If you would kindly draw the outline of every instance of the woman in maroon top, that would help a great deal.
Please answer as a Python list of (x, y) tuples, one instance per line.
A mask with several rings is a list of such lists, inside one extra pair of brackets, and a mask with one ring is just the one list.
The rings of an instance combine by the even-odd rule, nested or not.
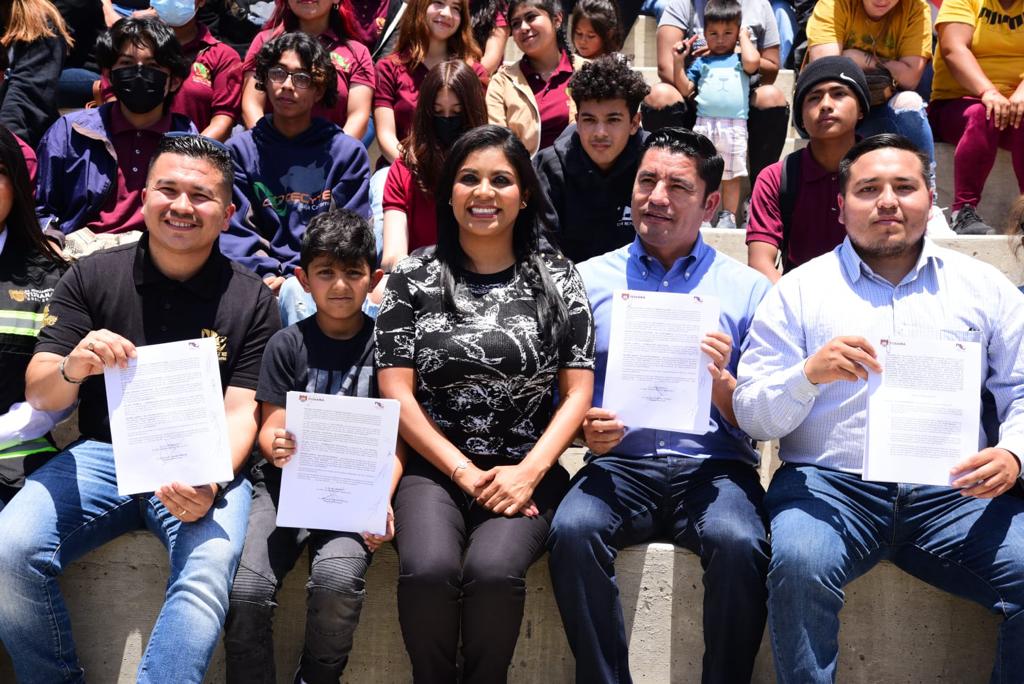
[(387, 272), (414, 249), (435, 244), (437, 240), (436, 210), (433, 198), (437, 182), (448, 151), (462, 133), (487, 123), (483, 90), (478, 77), (471, 68), (459, 61), (446, 61), (432, 68), (423, 81), (413, 123), (412, 131), (404, 141), (401, 155), (389, 169), (383, 195), (384, 227), (382, 268)]
[(244, 64), (244, 83), (242, 99), (242, 117), (247, 128), (254, 126), (269, 109), (265, 94), (257, 89), (255, 78), (255, 56), (264, 43), (285, 32), (299, 31), (318, 38), (330, 55), (338, 76), (338, 100), (330, 109), (319, 106), (312, 111), (314, 116), (324, 118), (342, 127), (345, 133), (360, 140), (367, 130), (375, 84), (373, 64), (368, 48), (359, 41), (362, 37), (347, 0), (335, 5), (332, 0), (276, 0), (275, 10), (265, 29), (258, 34), (247, 52)]
[(400, 142), (411, 132), (413, 116), (421, 85), (429, 70), (443, 61), (452, 60), (464, 61), (476, 71), (485, 86), (489, 76), (480, 63), (481, 51), (473, 37), (468, 0), (410, 0), (400, 23), (398, 42), (394, 53), (377, 64), (377, 89), (374, 96), (374, 116), (377, 141), (386, 163), (390, 163), (400, 156)]

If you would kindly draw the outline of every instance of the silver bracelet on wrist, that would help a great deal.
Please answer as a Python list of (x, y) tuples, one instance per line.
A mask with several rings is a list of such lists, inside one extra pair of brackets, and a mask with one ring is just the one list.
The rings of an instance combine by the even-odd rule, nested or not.
[(59, 363), (59, 372), (61, 376), (64, 381), (70, 384), (76, 385), (80, 385), (84, 383), (87, 378), (83, 378), (79, 380), (73, 379), (66, 374), (65, 367), (66, 362), (68, 358), (66, 355)]

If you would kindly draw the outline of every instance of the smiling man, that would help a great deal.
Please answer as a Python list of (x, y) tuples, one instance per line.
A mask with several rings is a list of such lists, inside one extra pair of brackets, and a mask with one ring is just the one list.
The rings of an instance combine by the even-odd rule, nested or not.
[[(703, 682), (749, 682), (763, 632), (768, 545), (761, 506), (763, 492), (755, 466), (758, 458), (752, 442), (735, 424), (731, 401), (740, 349), (756, 307), (770, 286), (765, 278), (707, 245), (699, 233), (700, 224), (715, 214), (724, 164), (710, 139), (682, 128), (664, 128), (650, 135), (644, 144), (631, 200), (635, 237), (631, 244), (578, 265), (593, 312), (596, 348), (594, 404), (586, 414), (582, 430), (590, 453), (555, 514), (549, 544), (553, 588), (576, 664), (576, 678), (579, 683), (630, 682), (627, 642), (614, 565), (617, 552), (625, 546), (666, 538), (699, 554), (705, 571)], [(702, 347), (712, 360), (707, 370), (713, 378), (711, 416), (704, 435), (631, 427), (602, 406), (610, 335), (612, 299), (616, 289), (710, 295), (720, 300), (719, 329), (704, 337)], [(670, 337), (679, 331), (667, 327), (645, 333)]]
[(650, 90), (641, 76), (619, 55), (609, 55), (586, 64), (573, 75), (568, 87), (577, 107), (577, 122), (575, 128), (569, 127), (552, 146), (541, 151), (534, 159), (540, 182), (552, 205), (546, 219), (556, 232), (557, 242), (565, 256), (577, 263), (625, 245), (632, 240), (634, 234), (630, 211), (630, 200), (642, 143), (648, 134), (640, 129), (639, 106)]
[[(35, 407), (46, 410), (64, 409), (78, 401), (80, 438), (33, 473), (0, 517), (0, 637), (12, 658), (19, 683), (84, 682), (58, 580), (63, 569), (89, 551), (129, 531), (150, 529), (168, 549), (170, 566), (167, 594), (138, 671), (139, 682), (201, 683), (227, 611), (229, 588), (242, 550), (252, 486), (240, 475), (230, 482), (193, 486), (171, 481), (150, 494), (118, 495), (103, 374), (104, 368), (125, 364), (139, 346), (206, 337), (217, 339), (231, 456), (236, 474), (248, 458), (257, 429), (255, 393), (264, 346), (280, 324), (272, 295), (254, 274), (223, 257), (216, 244), (231, 215), (231, 159), (222, 144), (192, 135), (165, 137), (156, 149), (142, 200), (146, 232), (138, 243), (116, 247), (76, 262), (57, 285), (50, 306), (50, 321), (42, 330), (26, 375), (26, 398)], [(177, 402), (169, 387), (166, 402)]]
[[(936, 245), (924, 236), (931, 198), (927, 180), (928, 158), (903, 137), (881, 134), (855, 144), (840, 163), (840, 216), (848, 234), (841, 246), (783, 277), (759, 306), (740, 365), (733, 405), (740, 427), (759, 440), (779, 439), (783, 466), (774, 475), (764, 502), (771, 528), (772, 552), (768, 577), (769, 623), (779, 682), (834, 682), (837, 674), (839, 617), (844, 601), (843, 587), (884, 559), (936, 587), (977, 602), (1003, 617), (992, 682), (1015, 681), (1024, 669), (1024, 527), (1024, 500), (1019, 495), (1020, 459), (1024, 452), (1024, 355), (1024, 296), (994, 267)], [(895, 336), (974, 341), (981, 343), (983, 388), (992, 394), (1000, 424), (998, 444), (989, 448), (981, 429), (976, 451), (951, 469), (951, 487), (872, 482), (861, 479), (866, 419), (868, 370), (883, 373), (869, 339)]]

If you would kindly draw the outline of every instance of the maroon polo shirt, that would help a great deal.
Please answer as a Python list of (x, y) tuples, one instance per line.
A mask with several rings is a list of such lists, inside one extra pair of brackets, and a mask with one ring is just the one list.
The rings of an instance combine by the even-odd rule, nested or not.
[(36, 178), (37, 164), (38, 166), (37, 157), (33, 149), (19, 137), (12, 133), (20, 148), (24, 157), (29, 176), (29, 180), (34, 185)]
[[(342, 40), (330, 28), (319, 36), (320, 42), (328, 52), (338, 75), (338, 99), (333, 107), (315, 106), (312, 113), (314, 117), (324, 118), (340, 126), (344, 126), (348, 112), (348, 95), (351, 88), (357, 85), (364, 85), (374, 90), (375, 86), (374, 66), (369, 51), (365, 45), (353, 40)], [(254, 39), (247, 53), (243, 66), (243, 72), (255, 71), (256, 55), (264, 44), (284, 32), (283, 25), (276, 28), (261, 31)], [(271, 112), (269, 97), (264, 111)]]
[[(799, 190), (794, 207), (786, 252), (783, 256), (784, 268), (787, 271), (833, 249), (844, 240), (846, 233), (844, 226), (840, 223), (837, 199), (839, 188), (838, 172), (828, 171), (814, 160), (808, 146), (801, 151), (801, 166)], [(783, 159), (764, 169), (757, 177), (752, 192), (746, 242), (764, 242), (782, 249), (783, 232), (779, 199), (779, 189)]]
[[(403, 140), (411, 131), (413, 118), (420, 88), (423, 81), (429, 70), (423, 63), (418, 64), (414, 69), (410, 69), (404, 58), (395, 53), (379, 61), (376, 66), (377, 84), (373, 103), (374, 109), (381, 107), (393, 109), (394, 114), (396, 133), (399, 141)], [(482, 85), (485, 90), (490, 77), (480, 63), (476, 62), (471, 65), (479, 77)]]
[(167, 113), (151, 127), (146, 129), (136, 129), (123, 114), (119, 104), (110, 107), (109, 137), (115, 153), (117, 165), (117, 174), (108, 193), (106, 201), (97, 218), (89, 222), (86, 227), (97, 233), (118, 233), (145, 229), (141, 211), (142, 201), (141, 195), (144, 188), (150, 160), (163, 136), (171, 128), (171, 112)]
[[(199, 24), (196, 38), (181, 48), (191, 63), (190, 71), (173, 100), (171, 111), (188, 117), (201, 133), (210, 123), (214, 115), (224, 115), (238, 119), (242, 89), (242, 64), (237, 52), (227, 44), (220, 42), (204, 25)], [(108, 101), (116, 97), (106, 73), (101, 79), (102, 99)]]
[(410, 252), (420, 247), (437, 244), (436, 206), (432, 197), (425, 194), (417, 183), (413, 174), (400, 157), (390, 166), (383, 192), (383, 209), (401, 211), (406, 214), (408, 234), (408, 251)]
[(376, 43), (385, 26), (391, 0), (353, 0), (351, 6), (354, 11), (354, 17), (364, 36), (369, 46)]
[(546, 82), (534, 69), (526, 55), (521, 59), (520, 66), (535, 97), (540, 115), (541, 130), (540, 141), (540, 149), (549, 148), (569, 124), (569, 100), (568, 83), (573, 73), (571, 60), (568, 54), (563, 51), (558, 65)]

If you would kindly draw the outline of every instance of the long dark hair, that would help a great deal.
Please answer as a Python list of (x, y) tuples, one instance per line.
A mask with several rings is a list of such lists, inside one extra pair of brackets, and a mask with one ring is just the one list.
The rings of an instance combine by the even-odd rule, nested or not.
[[(329, 26), (341, 41), (354, 40), (365, 43), (367, 39), (355, 18), (355, 11), (351, 6), (349, 0), (343, 0), (333, 5), (328, 17)], [(290, 32), (299, 31), (299, 20), (288, 5), (287, 0), (275, 0), (275, 7), (269, 19), (264, 25), (264, 29), (271, 29), (283, 27), (283, 32)]]
[(514, 29), (512, 19), (514, 13), (519, 6), (526, 5), (540, 10), (547, 14), (553, 23), (557, 15), (562, 15), (562, 23), (555, 31), (556, 42), (559, 52), (570, 53), (569, 44), (567, 38), (567, 26), (568, 22), (559, 0), (510, 0), (506, 12), (506, 17), (509, 27), (510, 35), (514, 34)]
[(485, 125), (466, 132), (456, 141), (444, 164), (438, 186), (436, 198), (438, 235), (435, 255), (440, 265), (440, 280), (442, 291), (442, 310), (458, 314), (459, 310), (455, 300), (456, 281), (455, 272), (463, 267), (466, 257), (459, 240), (459, 227), (450, 204), (455, 179), (466, 158), (472, 153), (483, 149), (498, 148), (514, 168), (518, 179), (521, 196), (526, 200), (526, 207), (520, 209), (513, 227), (513, 249), (515, 260), (535, 297), (542, 340), (555, 349), (568, 331), (568, 315), (566, 305), (552, 279), (542, 256), (543, 218), (547, 202), (526, 148), (508, 128), (492, 125)]
[(333, 66), (329, 54), (316, 37), (311, 36), (300, 31), (295, 31), (279, 35), (262, 46), (256, 56), (255, 82), (257, 90), (267, 91), (268, 71), (275, 66), (283, 53), (290, 51), (295, 52), (303, 66), (313, 77), (312, 87), (322, 87), (324, 91), (318, 103), (326, 107), (333, 107), (338, 97), (336, 71)]
[(445, 88), (451, 90), (462, 106), (463, 132), (488, 123), (483, 88), (475, 71), (463, 62), (451, 60), (440, 63), (430, 70), (421, 83), (411, 131), (403, 143), (402, 160), (412, 173), (421, 189), (430, 196), (434, 193), (442, 167), (448, 152), (438, 139), (435, 130), (433, 120), (434, 105), (438, 94)]
[(470, 0), (471, 21), (474, 38), (481, 50), (485, 50), (487, 41), (495, 29), (497, 17), (501, 10), (499, 0)]
[(6, 220), (6, 249), (17, 249), (22, 254), (36, 253), (57, 264), (64, 265), (64, 260), (44, 237), (35, 214), (34, 194), (23, 152), (15, 136), (4, 126), (0, 124), (0, 162), (5, 168), (12, 190), (12, 205)]
[(609, 0), (579, 0), (573, 9), (571, 19), (571, 30), (575, 31), (577, 23), (582, 19), (587, 19), (594, 31), (602, 41), (603, 54), (617, 52), (621, 50), (624, 40), (622, 33), (621, 21), (617, 5)]

